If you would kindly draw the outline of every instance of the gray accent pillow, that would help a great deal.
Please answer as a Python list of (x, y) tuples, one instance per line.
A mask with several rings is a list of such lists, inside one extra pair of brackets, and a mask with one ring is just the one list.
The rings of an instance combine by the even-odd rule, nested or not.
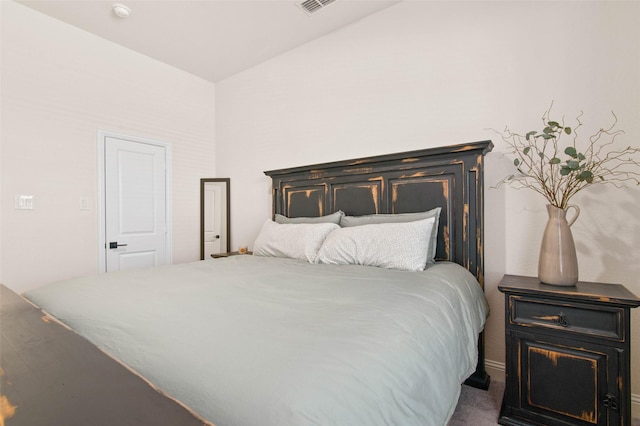
[(348, 227), (359, 226), (368, 224), (397, 223), (411, 222), (431, 218), (435, 218), (435, 222), (431, 231), (429, 249), (430, 251), (427, 258), (427, 263), (431, 263), (435, 260), (437, 241), (437, 236), (441, 207), (437, 207), (433, 209), (425, 212), (394, 214), (376, 214), (361, 216), (343, 216), (340, 222), (340, 227)]
[(341, 220), (344, 214), (341, 210), (336, 212), (328, 215), (317, 217), (300, 217), (290, 218), (279, 214), (275, 214), (275, 222), (280, 224), (311, 223), (331, 223), (340, 224)]

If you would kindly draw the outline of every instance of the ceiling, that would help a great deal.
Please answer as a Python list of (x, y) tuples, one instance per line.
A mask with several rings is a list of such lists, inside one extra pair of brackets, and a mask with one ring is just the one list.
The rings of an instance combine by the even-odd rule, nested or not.
[[(166, 63), (212, 82), (216, 82), (347, 25), (399, 2), (399, 0), (337, 0), (309, 15), (298, 6), (301, 0), (118, 0), (111, 1), (95, 0), (16, 0), (21, 4), (160, 61)], [(118, 18), (111, 7), (115, 3), (122, 3), (131, 9), (131, 15), (126, 18)]]

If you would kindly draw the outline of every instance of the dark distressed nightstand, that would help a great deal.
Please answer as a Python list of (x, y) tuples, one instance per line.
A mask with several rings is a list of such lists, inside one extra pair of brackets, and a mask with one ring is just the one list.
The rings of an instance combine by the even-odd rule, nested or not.
[(630, 356), (630, 309), (640, 305), (640, 299), (621, 285), (599, 283), (579, 282), (573, 287), (563, 287), (541, 284), (537, 278), (505, 275), (498, 288), (505, 294), (506, 386), (499, 422), (503, 425), (631, 425)]

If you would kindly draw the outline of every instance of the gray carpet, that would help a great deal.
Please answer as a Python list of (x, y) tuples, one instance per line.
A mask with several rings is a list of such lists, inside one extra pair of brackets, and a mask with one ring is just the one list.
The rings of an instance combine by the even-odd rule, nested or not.
[[(462, 392), (456, 410), (449, 423), (448, 426), (496, 426), (498, 418), (504, 390), (504, 382), (492, 381), (488, 391), (484, 391), (466, 386), (462, 386)], [(637, 418), (632, 420), (632, 426), (640, 426), (640, 419)]]
[(491, 381), (488, 392), (463, 385), (461, 395), (456, 410), (449, 423), (448, 426), (466, 426), (470, 425), (477, 426), (493, 426), (497, 425), (504, 389), (504, 382)]

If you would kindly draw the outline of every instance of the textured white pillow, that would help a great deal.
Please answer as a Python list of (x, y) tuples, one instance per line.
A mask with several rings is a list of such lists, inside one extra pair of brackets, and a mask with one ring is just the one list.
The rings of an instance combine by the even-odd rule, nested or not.
[(436, 219), (432, 217), (427, 219), (412, 222), (396, 223), (372, 224), (338, 229), (330, 233), (322, 245), (317, 256), (316, 263), (339, 264), (354, 264), (412, 271), (419, 271), (424, 270), (430, 250), (431, 232)]
[(431, 263), (435, 261), (437, 245), (437, 237), (441, 207), (437, 207), (426, 212), (391, 214), (376, 214), (360, 216), (343, 216), (339, 224), (343, 227), (359, 226), (369, 224), (389, 223), (410, 222), (421, 220), (433, 217), (435, 221), (431, 232), (430, 251), (426, 262)]
[(339, 229), (338, 225), (334, 223), (294, 224), (279, 224), (268, 219), (264, 224), (254, 244), (253, 255), (275, 257), (282, 257), (307, 260), (312, 263), (314, 262), (318, 251), (328, 234), (334, 230)]

